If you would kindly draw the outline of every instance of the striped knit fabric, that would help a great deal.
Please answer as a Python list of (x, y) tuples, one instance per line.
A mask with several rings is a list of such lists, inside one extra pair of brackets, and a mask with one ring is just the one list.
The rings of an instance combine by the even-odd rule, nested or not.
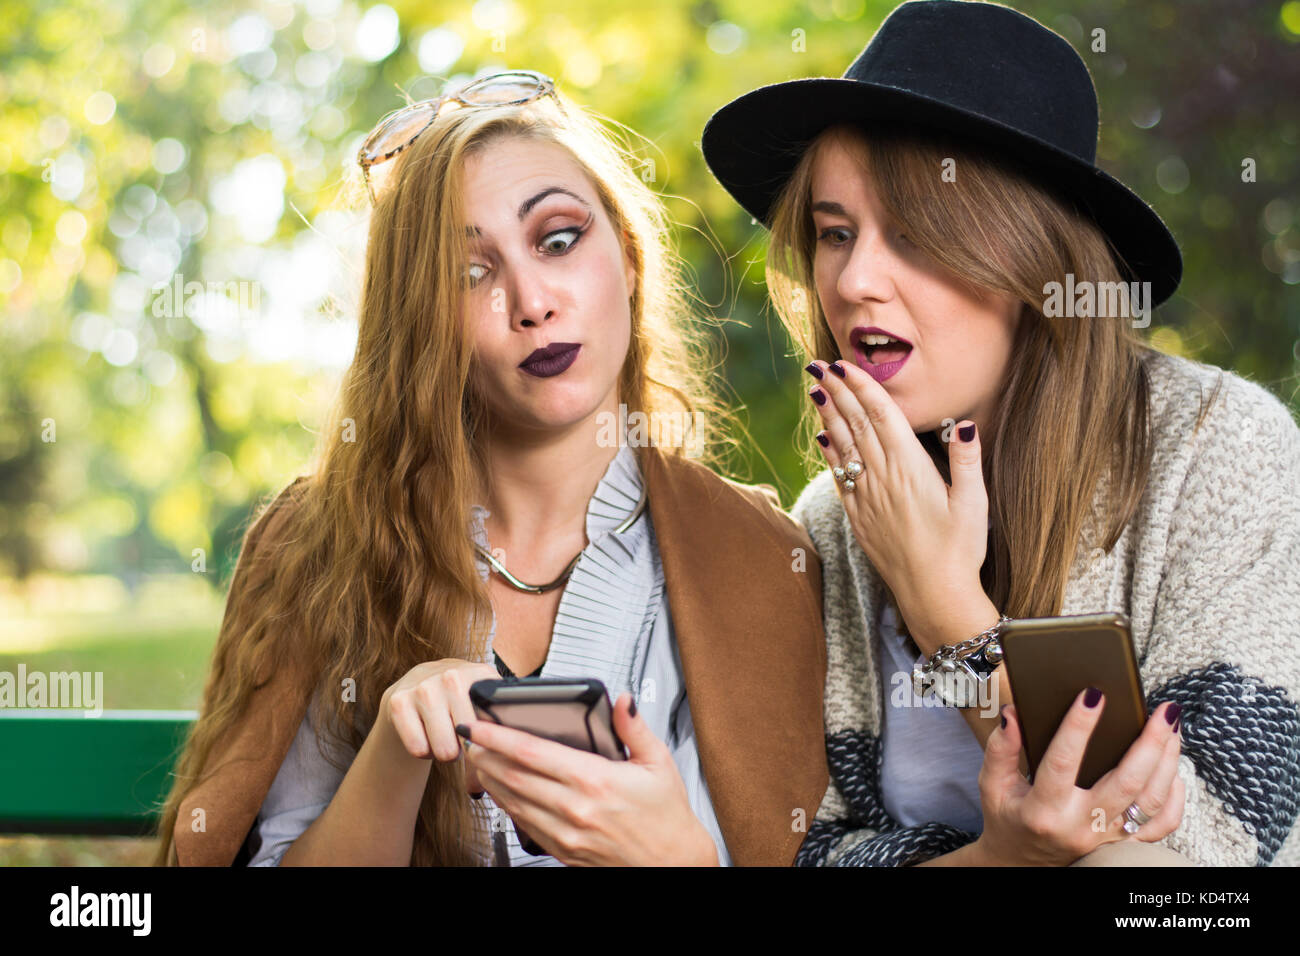
[[(1097, 508), (1075, 555), (1061, 615), (1119, 611), (1128, 614), (1149, 710), (1169, 699), (1181, 703), (1183, 747), (1179, 770), (1187, 795), (1183, 822), (1163, 843), (1198, 865), (1295, 865), (1300, 862), (1300, 838), (1296, 837), (1300, 779), (1300, 430), (1287, 409), (1270, 391), (1239, 376), (1190, 360), (1153, 351), (1146, 359), (1152, 382), (1153, 467), (1140, 507), (1110, 554), (1088, 544), (1097, 529)], [(904, 828), (884, 810), (880, 796), (882, 705), (875, 649), (883, 584), (855, 540), (828, 470), (809, 483), (791, 511), (807, 528), (822, 558), (828, 659), (825, 705), (828, 755), (832, 781), (796, 862), (802, 865), (911, 865), (946, 853), (974, 840), (974, 835), (939, 822)], [(1221, 393), (1196, 430), (1196, 419), (1221, 373), (1225, 378)]]

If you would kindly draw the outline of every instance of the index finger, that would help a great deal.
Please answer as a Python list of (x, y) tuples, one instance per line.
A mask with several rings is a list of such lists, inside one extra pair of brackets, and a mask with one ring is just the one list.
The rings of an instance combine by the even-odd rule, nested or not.
[(859, 450), (866, 454), (882, 454), (887, 461), (890, 455), (916, 441), (915, 434), (894, 399), (879, 382), (852, 361), (842, 359), (833, 364), (844, 371), (844, 376), (838, 376), (832, 366), (831, 374), (824, 376), (822, 385), (859, 440)]
[(469, 688), (475, 681), (497, 676), (495, 669), (485, 665), (475, 665), (470, 667), (449, 671), (443, 676), (447, 686), (449, 707), (453, 724), (468, 724), (478, 718), (469, 696)]
[(1102, 693), (1095, 688), (1089, 688), (1078, 695), (1063, 719), (1036, 769), (1033, 790), (1043, 798), (1057, 805), (1064, 805), (1074, 790), (1083, 755), (1105, 705)]
[(526, 732), (487, 721), (475, 720), (466, 725), (473, 744), (506, 757), (536, 773), (563, 783), (571, 783), (589, 778), (604, 763), (608, 762), (605, 758)]

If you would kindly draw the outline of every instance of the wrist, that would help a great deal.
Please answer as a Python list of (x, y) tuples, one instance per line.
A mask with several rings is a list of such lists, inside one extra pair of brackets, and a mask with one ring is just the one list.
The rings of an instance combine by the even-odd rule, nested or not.
[(931, 858), (915, 865), (921, 867), (970, 867), (999, 865), (990, 858), (982, 841), (978, 838), (974, 841), (940, 856)]
[(948, 599), (932, 603), (929, 607), (916, 607), (912, 613), (900, 608), (913, 640), (921, 652), (927, 656), (934, 654), (940, 646), (957, 644), (975, 636), (999, 621), (1000, 613), (980, 587), (977, 591), (955, 601)]
[(387, 694), (381, 701), (377, 717), (363, 744), (363, 748), (371, 751), (382, 766), (405, 776), (416, 777), (427, 777), (436, 758), (431, 755), (427, 758), (417, 757), (410, 753), (397, 730), (388, 707)]
[(990, 852), (983, 834), (974, 841), (966, 846), (967, 858), (963, 865), (984, 867), (1002, 865), (1000, 861)]
[(704, 828), (700, 825), (697, 836), (697, 847), (689, 862), (693, 865), (699, 866), (716, 867), (721, 865), (716, 845), (712, 838)]

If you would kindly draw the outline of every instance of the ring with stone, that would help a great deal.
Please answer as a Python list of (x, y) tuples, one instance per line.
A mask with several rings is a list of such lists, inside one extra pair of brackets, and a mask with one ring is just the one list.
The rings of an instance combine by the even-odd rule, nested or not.
[(850, 460), (841, 467), (836, 467), (832, 470), (833, 476), (837, 482), (841, 483), (846, 491), (852, 491), (856, 486), (856, 479), (862, 474), (863, 466), (861, 462), (856, 460)]

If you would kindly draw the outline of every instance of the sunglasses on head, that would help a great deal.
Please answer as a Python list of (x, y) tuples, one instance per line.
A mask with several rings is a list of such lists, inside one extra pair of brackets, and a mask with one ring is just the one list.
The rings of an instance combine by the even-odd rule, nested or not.
[(547, 95), (555, 97), (555, 81), (544, 74), (533, 71), (507, 71), (482, 78), (472, 82), (455, 92), (402, 107), (380, 121), (359, 150), (357, 161), (361, 168), (371, 202), (376, 198), (370, 178), (370, 168), (390, 159), (412, 143), (431, 126), (442, 107), (449, 102), (465, 107), (487, 107), (523, 104)]

